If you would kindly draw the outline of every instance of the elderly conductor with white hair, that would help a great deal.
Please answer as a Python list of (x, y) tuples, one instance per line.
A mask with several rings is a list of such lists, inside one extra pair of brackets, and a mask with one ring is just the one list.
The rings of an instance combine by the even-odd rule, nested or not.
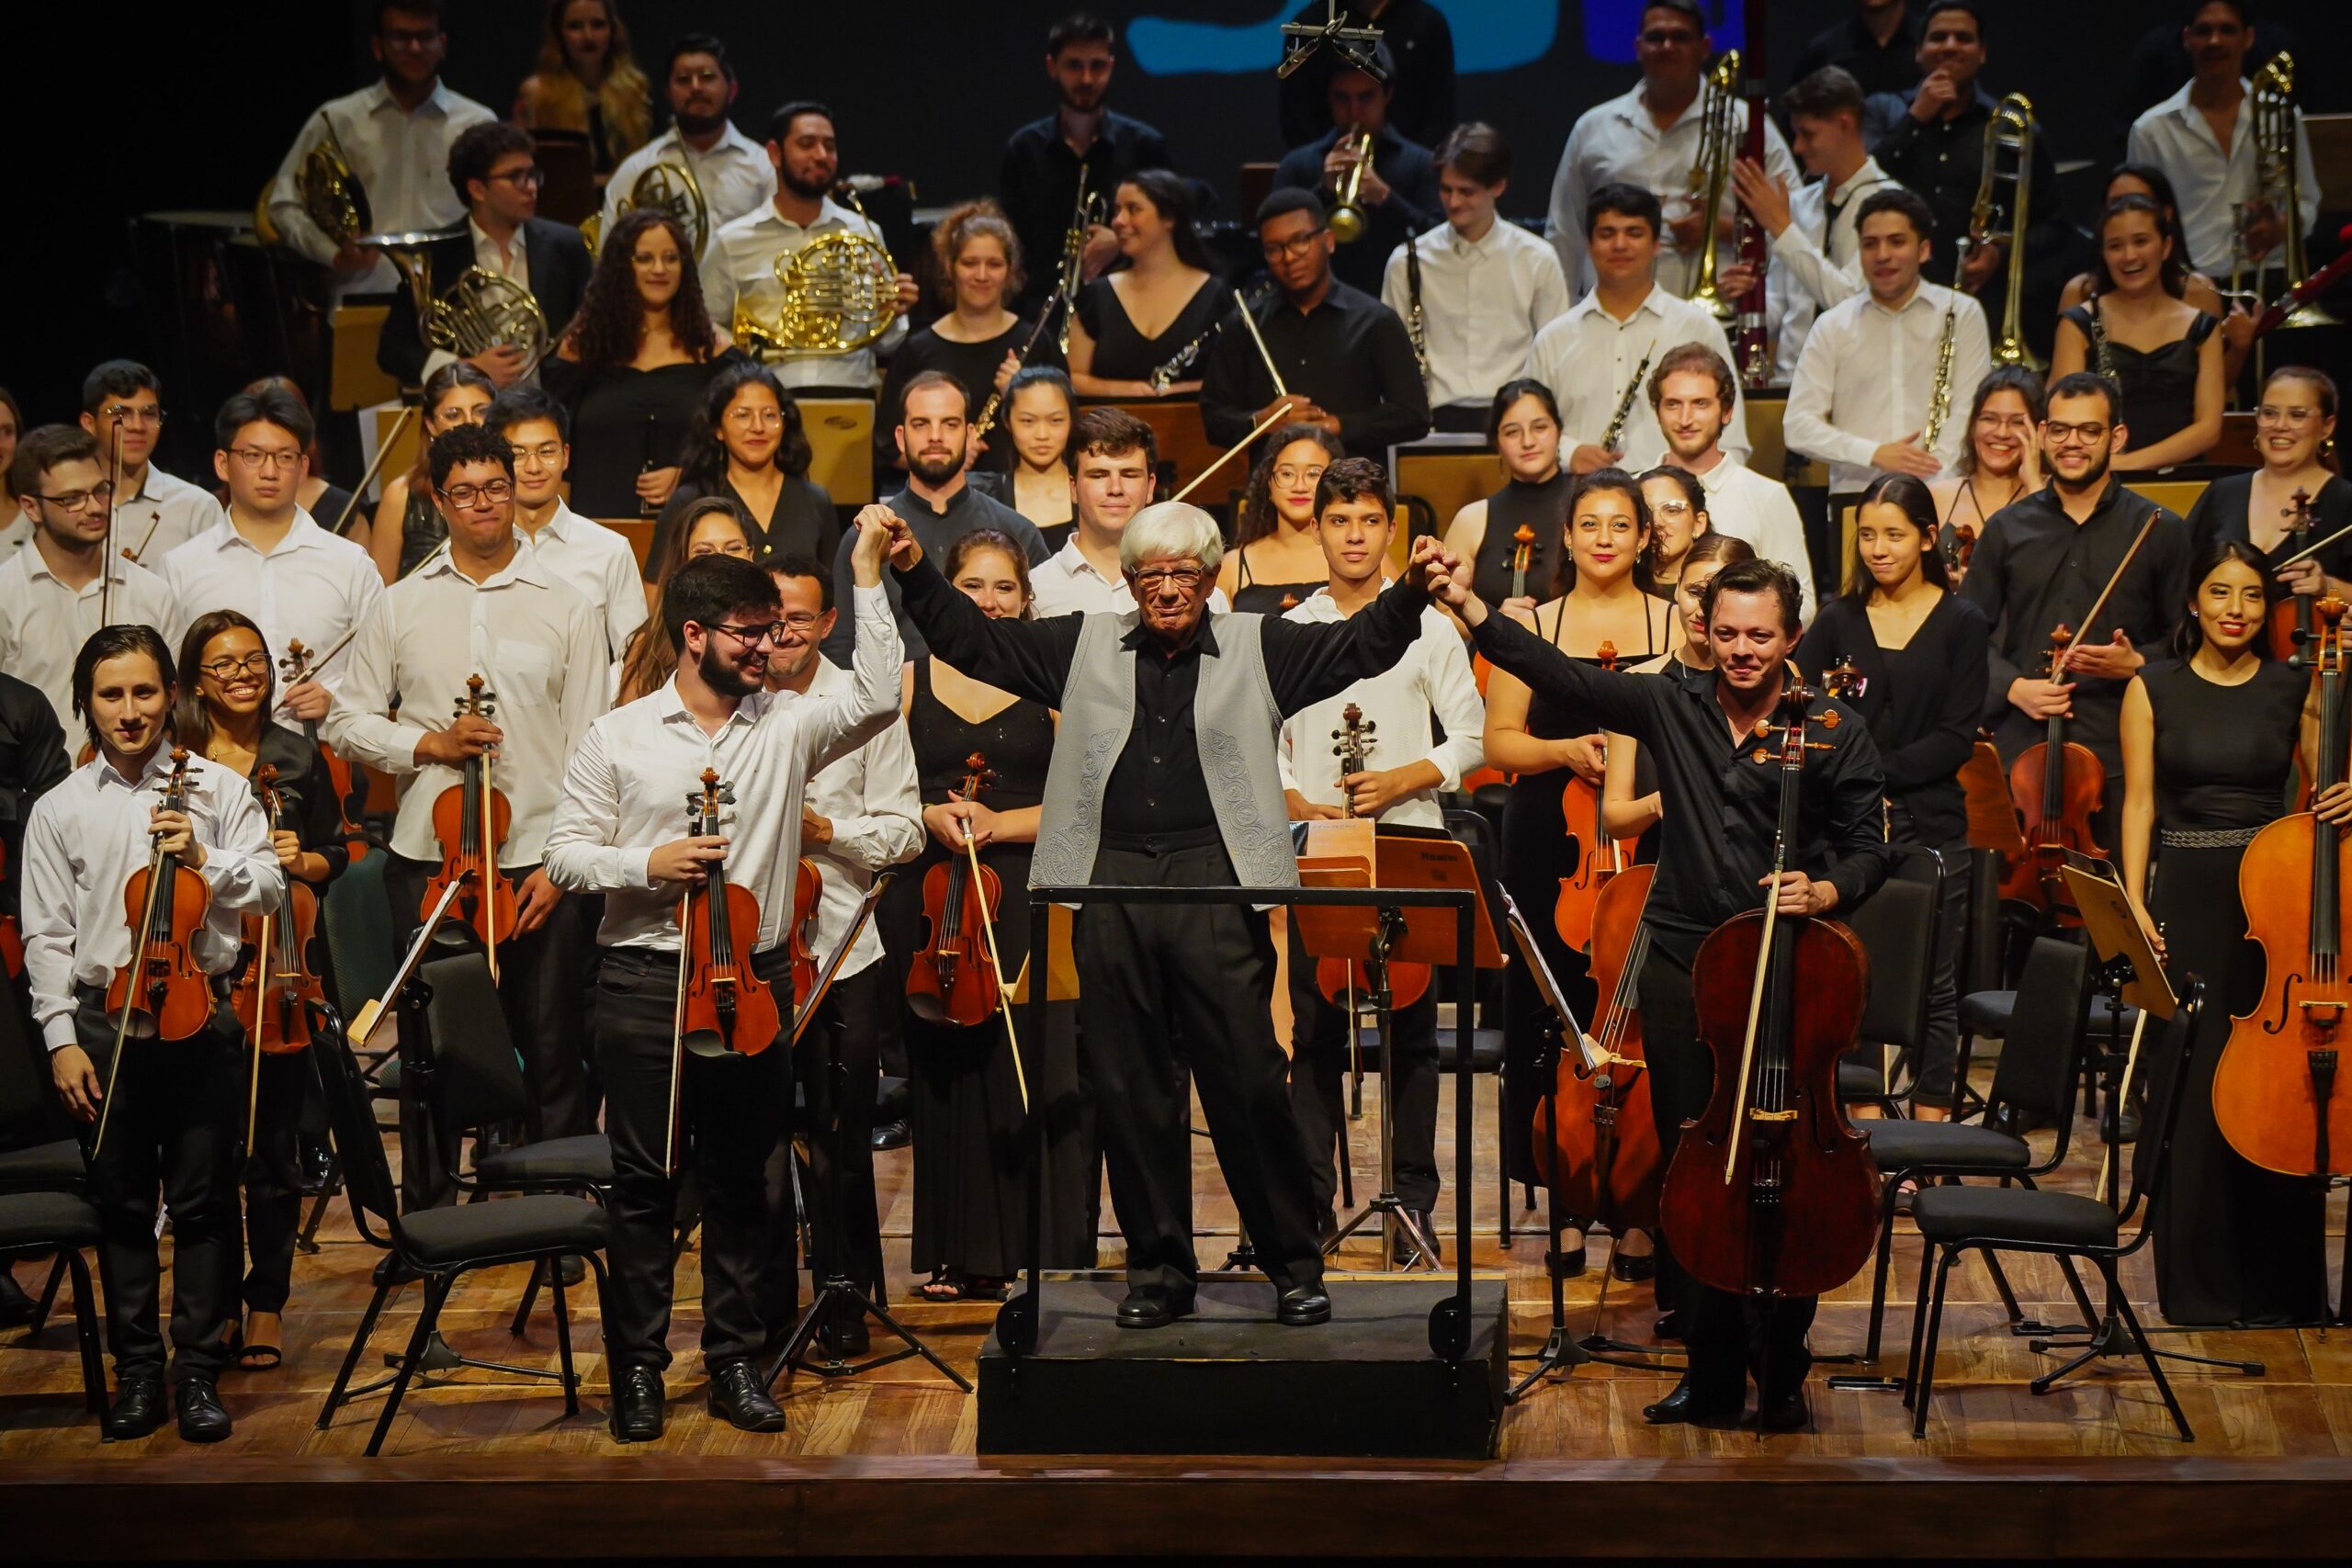
[[(1283, 717), (1393, 667), (1417, 641), (1427, 599), (1418, 569), (1353, 617), (1323, 625), (1206, 610), (1224, 546), (1214, 520), (1190, 504), (1163, 502), (1136, 513), (1121, 539), (1121, 569), (1137, 604), (1133, 612), (992, 621), (939, 575), (895, 513), (892, 552), (906, 611), (938, 656), (978, 680), (1060, 710), (1032, 870), (1033, 886), (1295, 886), (1298, 879), (1276, 754)], [(1085, 1073), (1092, 1087), (1115, 1212), (1125, 1241), (1129, 1290), (1117, 1313), (1122, 1328), (1159, 1328), (1193, 1311), (1198, 1269), (1192, 1237), (1188, 1105), (1176, 1043), (1199, 1090), (1220, 1166), (1278, 1299), (1277, 1320), (1303, 1326), (1329, 1318), (1312, 1190), (1270, 1014), (1275, 962), (1263, 909), (1241, 907), (1086, 904), (1073, 924)]]

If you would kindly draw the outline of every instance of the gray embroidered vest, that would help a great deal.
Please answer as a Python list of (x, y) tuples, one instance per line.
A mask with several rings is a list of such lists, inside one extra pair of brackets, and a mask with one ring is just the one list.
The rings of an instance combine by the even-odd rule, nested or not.
[[(1275, 750), (1283, 719), (1264, 670), (1260, 615), (1234, 614), (1211, 618), (1218, 652), (1202, 658), (1194, 706), (1198, 757), (1223, 842), (1240, 886), (1296, 886), (1298, 878)], [(1104, 792), (1134, 723), (1136, 652), (1121, 645), (1139, 618), (1131, 614), (1087, 615), (1062, 694), (1060, 727), (1044, 792), (1040, 832), (1030, 868), (1033, 887), (1091, 884), (1101, 841)]]

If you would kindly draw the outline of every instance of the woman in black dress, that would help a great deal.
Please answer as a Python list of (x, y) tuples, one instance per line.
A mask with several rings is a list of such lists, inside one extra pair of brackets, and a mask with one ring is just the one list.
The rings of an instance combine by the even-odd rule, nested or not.
[(646, 208), (626, 213), (607, 235), (577, 314), (540, 371), (543, 383), (571, 411), (571, 453), (570, 505), (574, 512), (594, 519), (657, 517), (681, 479), (680, 457), (691, 424), (713, 378), (743, 357), (707, 316), (692, 248), (679, 221), (665, 209)]
[(1972, 875), (1964, 791), (1956, 775), (1970, 758), (1987, 694), (1990, 627), (1981, 612), (1951, 592), (1941, 549), (1934, 498), (1925, 482), (1908, 475), (1879, 477), (1861, 493), (1855, 513), (1855, 553), (1844, 594), (1823, 606), (1801, 640), (1799, 657), (1816, 683), (1840, 664), (1850, 664), (1860, 681), (1846, 699), (1861, 712), (1879, 750), (1887, 788), (1887, 832), (1892, 841), (1935, 850), (1943, 861), (1942, 932), (1929, 980), (1928, 1032), (1918, 1057), (1913, 1109), (1918, 1120), (1948, 1120), (1953, 1104), (1958, 1052), (1958, 957), (1963, 951)]
[[(275, 701), (274, 662), (257, 626), (240, 612), (219, 610), (198, 616), (183, 637), (179, 662), (187, 683), (174, 717), (176, 743), (254, 782), (263, 764), (275, 768), (284, 825), (273, 824), (273, 844), (287, 877), (306, 883), (320, 897), (349, 861), (329, 775), (314, 741), (267, 718)], [(243, 1173), (248, 1268), (242, 1285), (243, 1320), (232, 1330), (239, 1368), (255, 1371), (279, 1366), (283, 1356), (282, 1315), (288, 1302), (300, 1207), (298, 1138), (314, 1071), (305, 1053), (261, 1055), (254, 1139)], [(325, 945), (322, 930), (308, 956), (324, 976)]]
[[(1001, 1013), (971, 1029), (926, 1021), (910, 1007), (906, 1016), (915, 1173), (910, 1265), (930, 1276), (918, 1292), (924, 1300), (997, 1299), (1028, 1258), (1028, 1174), (1035, 1146)], [(1055, 732), (1055, 715), (1040, 704), (1012, 697), (926, 655), (908, 668), (906, 709), (930, 837), (922, 854), (899, 883), (918, 905), (927, 872), (961, 854), (967, 831), (1004, 891), (994, 935), (1009, 986), (1028, 958), (1025, 890)], [(1073, 1005), (1054, 1004), (1047, 1040), (1020, 1040), (1029, 1094), (1048, 1124), (1044, 1268), (1091, 1267), (1093, 1258), (1092, 1173), (1076, 1064)], [(994, 530), (977, 530), (955, 540), (943, 564), (946, 577), (993, 619), (1032, 614), (1027, 561), (1018, 544)], [(962, 796), (968, 756), (981, 753), (993, 775), (978, 800)]]
[[(1488, 678), (1484, 739), (1487, 762), (1514, 775), (1501, 821), (1502, 881), (1529, 919), (1548, 964), (1580, 1017), (1590, 1017), (1594, 995), (1588, 959), (1560, 941), (1549, 915), (1573, 866), (1563, 791), (1572, 774), (1599, 786), (1603, 778), (1602, 735), (1588, 716), (1559, 711), (1507, 671), (1495, 670)], [(1649, 536), (1647, 511), (1638, 481), (1622, 469), (1603, 468), (1576, 482), (1568, 507), (1567, 552), (1557, 559), (1545, 603), (1515, 616), (1571, 657), (1595, 663), (1604, 641), (1628, 667), (1668, 650), (1679, 637), (1671, 605), (1648, 592), (1641, 561)], [(1519, 965), (1507, 980), (1506, 1161), (1513, 1180), (1535, 1180), (1527, 1138), (1541, 1107), (1542, 1085), (1534, 1066), (1541, 1043), (1541, 1000)], [(1581, 1237), (1564, 1258), (1571, 1272), (1583, 1267)]]
[(658, 581), (658, 566), (681, 519), (696, 500), (716, 496), (730, 502), (747, 535), (754, 561), (764, 566), (785, 555), (798, 554), (831, 562), (842, 534), (839, 515), (827, 491), (807, 478), (812, 456), (798, 407), (771, 369), (754, 362), (730, 365), (713, 377), (691, 427), (681, 459), (681, 477), (654, 529), (643, 570), (645, 581)]
[[(2253, 1010), (2263, 995), (2262, 950), (2247, 942), (2248, 920), (2239, 894), (2238, 865), (2255, 833), (2280, 816), (2283, 792), (2298, 756), (2315, 766), (2318, 744), (2315, 683), (2301, 671), (2269, 658), (2264, 632), (2271, 574), (2267, 558), (2244, 541), (2222, 541), (2199, 558), (2179, 659), (2146, 666), (2127, 687), (2119, 728), (2127, 784), (2120, 840), (2124, 886), (2174, 972), (2199, 975), (2209, 987), (2178, 1116), (2171, 1171), (2151, 1215), (2160, 1308), (2172, 1324), (2271, 1325), (2323, 1322), (2327, 1309), (2324, 1184), (2258, 1168), (2232, 1149), (2217, 1125), (2211, 1090), (2233, 1014)], [(2331, 821), (2352, 820), (2352, 789), (2338, 784), (2317, 803)]]
[(1033, 366), (1020, 371), (1008, 384), (1001, 420), (1010, 440), (1012, 459), (1001, 499), (1036, 525), (1049, 550), (1057, 552), (1075, 528), (1074, 501), (1069, 445), (1075, 418), (1075, 400), (1067, 374), (1051, 366)]
[[(1029, 346), (1028, 364), (1058, 364), (1057, 343), (1050, 332), (1030, 345), (1033, 325), (1006, 306), (1025, 284), (1021, 246), (1002, 211), (989, 199), (964, 203), (941, 219), (932, 232), (933, 293), (947, 312), (910, 335), (892, 358), (876, 413), (875, 446), (884, 471), (903, 470), (905, 464), (896, 442), (906, 384), (922, 371), (944, 371), (967, 389), (973, 412), (968, 430), (977, 430), (982, 409), (1023, 366), (1022, 350)], [(1001, 401), (974, 466), (990, 472), (1004, 472), (1010, 446)]]
[[(1499, 456), (1506, 477), (1500, 491), (1464, 506), (1445, 528), (1444, 547), (1472, 563), (1475, 588), (1487, 602), (1510, 613), (1532, 611), (1561, 559), (1569, 493), (1574, 482), (1561, 464), (1561, 426), (1555, 396), (1540, 380), (1521, 378), (1498, 389), (1488, 409), (1487, 435)], [(1518, 547), (1514, 537), (1522, 525), (1531, 531), (1524, 593), (1514, 595), (1512, 563)]]
[(483, 423), (497, 389), (489, 376), (460, 359), (440, 367), (426, 378), (423, 393), (423, 412), (415, 460), (408, 470), (387, 480), (371, 527), (368, 549), (388, 585), (416, 569), (447, 536), (447, 525), (432, 500), (426, 456), (432, 439), (464, 423)]
[[(2255, 421), (2259, 468), (2217, 479), (2201, 493), (2187, 516), (2192, 537), (2200, 548), (2221, 540), (2245, 540), (2274, 559), (2297, 551), (2290, 542), (2298, 491), (2305, 497), (2311, 512), (2310, 543), (2317, 545), (2352, 525), (2352, 487), (2324, 460), (2330, 452), (2337, 423), (2338, 397), (2335, 383), (2323, 370), (2293, 365), (2271, 372), (2263, 384)], [(2294, 593), (2315, 599), (2330, 587), (2352, 594), (2352, 536), (2321, 548), (2312, 558), (2282, 570), (2275, 580)]]
[(668, 682), (675, 672), (677, 653), (665, 632), (660, 607), (662, 593), (676, 570), (690, 559), (708, 554), (724, 554), (748, 560), (758, 559), (750, 537), (750, 527), (733, 503), (721, 496), (704, 496), (680, 507), (676, 525), (648, 558), (647, 570), (652, 586), (649, 618), (633, 635), (619, 661), (616, 706), (639, 699)]
[(1069, 336), (1069, 360), (1073, 387), (1080, 396), (1101, 400), (1197, 396), (1207, 343), (1230, 302), (1194, 223), (1194, 203), (1183, 180), (1165, 170), (1145, 170), (1130, 175), (1116, 187), (1110, 220), (1123, 259), (1112, 271), (1080, 288)]
[(1236, 612), (1280, 615), (1303, 602), (1327, 584), (1329, 573), (1315, 508), (1315, 492), (1325, 468), (1346, 454), (1337, 437), (1312, 424), (1293, 424), (1278, 427), (1251, 472), (1237, 523), (1235, 543), (1219, 566), (1218, 585)]
[(2098, 291), (2091, 299), (2061, 313), (2051, 367), (2051, 385), (2068, 373), (2088, 369), (2110, 376), (2120, 386), (2127, 450), (2116, 454), (2111, 466), (2120, 472), (2154, 470), (2200, 459), (2220, 439), (2225, 394), (2220, 320), (2182, 299), (2187, 261), (2163, 227), (2161, 210), (2151, 197), (2129, 194), (2109, 202), (2101, 219)]

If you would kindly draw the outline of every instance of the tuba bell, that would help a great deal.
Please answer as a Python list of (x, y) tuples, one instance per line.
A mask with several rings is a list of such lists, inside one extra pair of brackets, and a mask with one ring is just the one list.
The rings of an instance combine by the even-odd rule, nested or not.
[[(615, 204), (616, 216), (641, 208), (654, 208), (669, 212), (685, 232), (691, 252), (698, 257), (706, 248), (711, 230), (710, 215), (707, 198), (692, 168), (682, 163), (656, 162), (640, 172), (628, 192)], [(579, 227), (592, 254), (601, 250), (602, 213), (592, 213)]]
[(549, 327), (541, 306), (529, 289), (508, 277), (477, 265), (469, 267), (447, 293), (433, 300), (420, 320), (424, 337), (430, 345), (469, 359), (503, 345), (521, 349), (526, 361), (522, 373), (527, 375), (544, 359), (550, 347)]
[[(2038, 129), (2033, 105), (2024, 95), (2012, 93), (2001, 98), (1984, 129), (1980, 183), (1971, 216), (1967, 243), (1962, 247), (1952, 288), (1962, 289), (1968, 252), (1996, 241), (2006, 244), (2006, 298), (2000, 329), (1991, 347), (1991, 362), (1996, 366), (2018, 366), (2039, 373), (2047, 367), (2024, 342), (2021, 332), (2025, 254), (2024, 233), (2032, 185), (2032, 168)], [(1996, 186), (2005, 183), (2012, 188), (2006, 208), (1996, 197)], [(1996, 233), (1996, 218), (2006, 218), (2006, 229)]]
[(1367, 131), (1342, 138), (1341, 145), (1352, 145), (1357, 155), (1338, 193), (1337, 202), (1328, 220), (1328, 226), (1337, 241), (1343, 243), (1351, 243), (1362, 237), (1368, 226), (1368, 220), (1360, 204), (1361, 189), (1365, 170), (1372, 161), (1372, 137)]

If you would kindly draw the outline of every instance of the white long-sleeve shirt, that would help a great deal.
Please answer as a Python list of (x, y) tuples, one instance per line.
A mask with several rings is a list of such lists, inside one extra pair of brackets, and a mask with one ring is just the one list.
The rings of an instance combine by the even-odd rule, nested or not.
[(576, 513), (560, 500), (555, 514), (535, 533), (527, 536), (528, 545), (544, 566), (589, 601), (605, 628), (611, 659), (620, 659), (636, 630), (649, 619), (646, 592), (633, 550), (626, 537), (614, 529)]
[[(200, 615), (220, 609), (235, 609), (257, 624), (273, 660), (283, 656), (297, 638), (314, 655), (324, 655), (369, 613), (386, 592), (382, 579), (367, 550), (327, 531), (299, 507), (293, 524), (267, 555), (240, 534), (226, 509), (217, 511), (214, 525), (165, 556), (159, 570), (175, 602), (180, 621), (170, 631), (175, 649), (186, 629)], [(341, 659), (322, 674), (322, 682), (333, 689), (344, 667)]]
[[(906, 723), (895, 717), (861, 745), (814, 772), (806, 784), (806, 805), (831, 823), (831, 841), (808, 854), (823, 879), (809, 939), (820, 963), (839, 945), (876, 873), (915, 859), (924, 844), (919, 775)], [(803, 701), (838, 699), (852, 692), (852, 673), (820, 657)], [(839, 972), (843, 976), (861, 971), (884, 955), (875, 921), (868, 920)]]
[[(1484, 409), (1500, 385), (1520, 375), (1534, 333), (1568, 309), (1570, 299), (1556, 254), (1544, 240), (1515, 223), (1500, 219), (1476, 242), (1465, 241), (1449, 223), (1440, 225), (1410, 242), (1419, 256), (1430, 404), (1473, 404)], [(1399, 245), (1387, 261), (1380, 298), (1403, 321), (1411, 322), (1410, 271), (1405, 247)]]
[[(503, 738), (495, 750), (492, 782), (511, 805), (510, 830), (497, 858), (503, 869), (538, 866), (568, 756), (608, 703), (609, 668), (605, 625), (585, 599), (552, 573), (519, 539), (512, 560), (478, 585), (456, 569), (446, 546), (382, 595), (361, 624), (323, 728), (330, 745), (402, 781), (390, 848), (412, 860), (439, 859), (431, 810), (443, 790), (464, 780), (460, 770), (440, 763), (419, 763), (417, 744), (426, 732), (449, 728), (453, 705), (467, 694), (469, 675), (483, 676)], [(401, 705), (399, 719), (385, 717), (396, 693)]]
[(1791, 223), (1771, 241), (1767, 279), (1767, 321), (1772, 324), (1777, 379), (1785, 383), (1792, 375), (1804, 341), (1820, 312), (1866, 290), (1860, 265), (1859, 216), (1863, 199), (1880, 190), (1901, 188), (1867, 156), (1856, 172), (1832, 191), (1825, 180), (1793, 188), (1790, 193)]
[(1815, 607), (1813, 570), (1800, 513), (1787, 487), (1726, 457), (1704, 472), (1696, 474), (1706, 495), (1711, 531), (1736, 536), (1749, 544), (1760, 558), (1788, 566), (1796, 572), (1802, 590), (1801, 620), (1809, 622)]
[[(73, 670), (82, 646), (104, 624), (146, 624), (175, 644), (181, 615), (171, 589), (163, 578), (128, 560), (118, 558), (107, 569), (114, 587), (107, 597), (98, 578), (77, 591), (64, 583), (51, 570), (37, 543), (28, 539), (0, 559), (0, 670), (40, 689), (58, 716), (70, 762), (86, 739), (86, 728), (72, 705)], [(107, 617), (101, 617), (102, 596), (111, 598)]]
[[(305, 213), (295, 178), (309, 152), (325, 138), (328, 125), (365, 194), (368, 223), (374, 233), (438, 231), (458, 225), (467, 213), (447, 175), (448, 147), (467, 130), (497, 118), (490, 108), (438, 84), (414, 111), (404, 110), (381, 80), (357, 91), (331, 100), (306, 117), (268, 191), (268, 210), (283, 243), (315, 263), (329, 265), (337, 247)], [(337, 295), (391, 291), (403, 286), (391, 262), (379, 257), (368, 270), (337, 278)]]
[(776, 173), (763, 145), (729, 123), (718, 141), (708, 151), (698, 151), (684, 141), (674, 126), (623, 159), (605, 186), (601, 232), (609, 236), (620, 218), (619, 204), (629, 198), (646, 168), (662, 162), (690, 170), (704, 197), (712, 239), (721, 226), (772, 204), (776, 187)]
[(746, 697), (714, 736), (704, 731), (672, 682), (595, 720), (571, 756), (547, 840), (546, 871), (560, 888), (606, 894), (600, 943), (675, 953), (680, 941), (676, 918), (682, 886), (654, 881), (648, 871), (652, 850), (687, 835), (686, 795), (699, 791), (703, 771), (714, 769), (734, 792), (733, 818), (727, 824), (729, 880), (752, 891), (761, 906), (761, 928), (754, 950), (766, 951), (785, 939), (797, 876), (802, 806), (809, 775), (888, 729), (899, 715), (901, 648), (885, 590), (879, 585), (854, 590), (853, 609), (859, 621), (847, 690), (824, 696), (761, 693)]
[[(1660, 462), (1667, 449), (1666, 437), (1648, 396), (1647, 384), (1659, 360), (1672, 348), (1693, 343), (1711, 348), (1728, 365), (1734, 364), (1724, 330), (1710, 312), (1654, 285), (1640, 305), (1622, 322), (1602, 307), (1596, 290), (1543, 329), (1531, 347), (1525, 373), (1551, 389), (1560, 410), (1564, 452), (1582, 444), (1601, 445), (1626, 388), (1639, 371), (1643, 383), (1634, 394), (1623, 434), (1623, 467), (1637, 473)], [(1749, 453), (1744, 395), (1736, 388), (1729, 423), (1722, 437), (1723, 449), (1743, 462)]]
[[(1788, 447), (1830, 464), (1830, 491), (1835, 496), (1859, 492), (1881, 471), (1871, 464), (1877, 446), (1924, 431), (1930, 404), (1943, 321), (1954, 291), (1923, 280), (1900, 310), (1889, 310), (1866, 291), (1826, 311), (1815, 321), (1801, 355), (1786, 406), (1784, 431)], [(1958, 296), (1950, 407), (1932, 452), (1947, 468), (1958, 458), (1967, 438), (1967, 416), (1976, 388), (1991, 368), (1988, 333), (1982, 308), (1973, 297)]]
[[(1393, 669), (1288, 716), (1281, 733), (1277, 761), (1283, 785), (1317, 805), (1345, 806), (1332, 736), (1351, 702), (1376, 726), (1366, 766), (1382, 772), (1427, 760), (1442, 775), (1437, 786), (1400, 798), (1379, 816), (1384, 823), (1442, 829), (1442, 795), (1460, 789), (1462, 778), (1482, 766), (1485, 711), (1460, 632), (1440, 611), (1425, 608), (1420, 631), (1414, 644)], [(1308, 624), (1335, 623), (1346, 618), (1326, 588), (1288, 611), (1286, 618)], [(1433, 711), (1446, 732), (1443, 741), (1435, 740), (1430, 719)]]
[[(748, 301), (763, 321), (775, 315), (784, 291), (774, 268), (780, 255), (799, 251), (820, 235), (834, 232), (862, 233), (880, 245), (886, 243), (877, 226), (826, 197), (814, 222), (804, 226), (781, 217), (772, 202), (718, 229), (701, 263), (700, 278), (710, 320), (720, 329), (731, 331), (739, 301)], [(815, 385), (864, 386), (876, 382), (877, 355), (890, 355), (908, 334), (907, 317), (900, 312), (874, 344), (843, 355), (788, 355), (769, 365), (786, 388)]]
[(115, 499), (117, 545), (134, 561), (156, 570), (170, 552), (209, 528), (222, 513), (221, 504), (210, 491), (163, 471), (150, 462), (134, 494), (119, 494)]
[[(2191, 265), (2218, 278), (2231, 272), (2233, 259), (2233, 203), (2255, 203), (2260, 197), (2253, 133), (2254, 107), (2250, 96), (2242, 100), (2228, 150), (2222, 148), (2204, 115), (2189, 100), (2192, 84), (2184, 84), (2175, 94), (2140, 115), (2130, 130), (2127, 158), (2154, 164), (2165, 173), (2172, 186)], [(2306, 126), (2300, 109), (2295, 111), (2295, 151), (2302, 225), (2311, 226), (2323, 208), (2322, 193)], [(2267, 269), (2282, 263), (2282, 247), (2275, 247), (2263, 263)], [(2251, 95), (2251, 85), (2242, 80), (2241, 86)]]
[[(172, 763), (169, 746), (158, 745), (135, 781), (118, 772), (103, 754), (80, 767), (35, 803), (26, 825), (21, 887), (26, 966), (36, 1021), (51, 1051), (74, 1043), (75, 985), (105, 986), (131, 955), (132, 936), (123, 900), (129, 878), (150, 863), (152, 812), (161, 805)], [(257, 797), (245, 779), (202, 759), (190, 758), (186, 808), (206, 860), (198, 871), (210, 892), (205, 920), (191, 941), (191, 955), (208, 974), (224, 974), (238, 957), (242, 916), (275, 908), (284, 895), (284, 879)]]

